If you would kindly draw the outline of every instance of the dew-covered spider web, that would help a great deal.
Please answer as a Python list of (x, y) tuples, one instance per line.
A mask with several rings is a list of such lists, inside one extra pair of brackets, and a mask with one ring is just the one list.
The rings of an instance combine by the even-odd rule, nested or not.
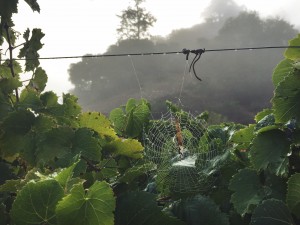
[(212, 169), (213, 160), (224, 152), (217, 149), (216, 144), (207, 133), (207, 123), (200, 117), (195, 117), (189, 113), (181, 111), (175, 112), (169, 110), (166, 114), (162, 115), (162, 119), (152, 121), (150, 127), (144, 135), (145, 157), (152, 162), (156, 164), (157, 168), (157, 174), (155, 178), (156, 185), (159, 190), (164, 193), (192, 193), (204, 191), (210, 188), (215, 180)]

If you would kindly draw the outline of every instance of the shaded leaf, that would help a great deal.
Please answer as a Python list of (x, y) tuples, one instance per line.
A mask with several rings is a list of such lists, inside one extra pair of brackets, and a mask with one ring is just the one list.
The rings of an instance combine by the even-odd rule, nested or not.
[(300, 219), (300, 173), (297, 173), (290, 177), (288, 181), (288, 185), (287, 200), (287, 204), (289, 208), (298, 219)]
[(16, 78), (11, 77), (13, 78), (0, 78), (0, 89), (3, 93), (8, 94), (12, 93), (16, 88), (17, 90), (17, 88), (22, 86), (22, 84), (19, 80), (19, 79), (15, 77)]
[(77, 166), (78, 162), (75, 163), (70, 166), (71, 167), (66, 168), (59, 172), (55, 178), (56, 181), (64, 188), (65, 188), (67, 184), (71, 179), (73, 175), (73, 171), (76, 166)]
[(252, 125), (248, 125), (250, 126), (239, 130), (235, 132), (231, 138), (231, 141), (236, 144), (237, 144), (237, 148), (240, 150), (244, 150), (248, 149), (252, 141), (252, 140), (255, 136), (254, 129), (255, 129), (255, 125), (253, 123)]
[(31, 8), (34, 12), (35, 11), (40, 12), (40, 8), (38, 2), (37, 4), (37, 0), (25, 0), (26, 3), (27, 1), (27, 3)]
[(42, 106), (42, 103), (39, 97), (37, 92), (35, 90), (27, 88), (26, 88), (21, 92), (19, 105), (23, 108), (26, 109), (28, 108), (34, 110), (34, 111), (38, 111)]
[(136, 179), (142, 175), (149, 173), (149, 171), (154, 170), (156, 167), (156, 165), (152, 163), (145, 163), (145, 164), (137, 166), (135, 166), (126, 170), (124, 174), (120, 179), (121, 182), (131, 183), (132, 182)]
[(288, 171), (288, 155), (290, 151), (290, 144), (286, 137), (286, 135), (283, 131), (279, 130), (271, 130), (266, 132), (260, 133), (254, 138), (253, 143), (251, 147), (250, 154), (250, 159), (253, 165), (256, 170), (264, 170), (268, 169), (272, 173), (278, 175), (283, 176), (287, 175)]
[(162, 213), (157, 204), (155, 200), (155, 195), (145, 192), (129, 192), (118, 197), (117, 201), (117, 205), (115, 215), (115, 225), (158, 225), (162, 224), (179, 225), (184, 225), (185, 223), (174, 218), (168, 216)]
[(18, 194), (13, 204), (11, 212), (11, 216), (16, 225), (22, 225), (47, 224), (56, 224), (55, 208), (58, 202), (63, 196), (63, 190), (57, 181), (53, 180), (45, 180), (37, 182), (30, 182), (26, 185), (23, 188)]
[(219, 208), (212, 200), (206, 197), (199, 195), (196, 196), (185, 200), (181, 200), (177, 202), (172, 205), (171, 210), (174, 215), (182, 220), (187, 222), (187, 225), (229, 225), (229, 222), (226, 214), (222, 213)]
[(262, 202), (262, 204), (258, 205), (256, 209), (254, 211), (251, 220), (250, 225), (264, 225), (268, 224), (273, 225), (296, 225), (294, 222), (292, 217), (287, 207), (282, 201), (273, 199), (269, 199)]
[(98, 139), (94, 137), (93, 138), (94, 133), (93, 131), (87, 128), (79, 128), (75, 133), (72, 143), (72, 152), (76, 154), (79, 154), (86, 157), (91, 160), (98, 161), (100, 160), (101, 154), (101, 147)]
[[(42, 29), (36, 29), (36, 28), (32, 30), (32, 34), (30, 39), (26, 41), (23, 47), (22, 49), (21, 47), (18, 57), (21, 58), (25, 57), (26, 60), (25, 65), (25, 71), (32, 71), (40, 65), (39, 60), (38, 61), (39, 56), (38, 51), (42, 48), (43, 44), (41, 43), (41, 39), (46, 35), (40, 30)], [(31, 1), (33, 0), (29, 0)]]
[(251, 213), (255, 206), (259, 204), (264, 198), (263, 188), (261, 184), (258, 176), (254, 170), (248, 169), (244, 169), (239, 171), (236, 175), (234, 175), (230, 182), (229, 189), (233, 191), (234, 192), (231, 197), (231, 201), (233, 204), (236, 211), (243, 216), (247, 213)]
[(115, 200), (114, 195), (112, 190), (108, 184), (104, 182), (100, 182), (96, 181), (89, 189), (85, 190), (81, 184), (74, 185), (73, 189), (72, 189), (70, 194), (63, 198), (58, 204), (56, 209), (56, 213), (58, 220), (58, 224), (65, 225), (114, 225), (114, 216), (113, 212), (115, 209)]

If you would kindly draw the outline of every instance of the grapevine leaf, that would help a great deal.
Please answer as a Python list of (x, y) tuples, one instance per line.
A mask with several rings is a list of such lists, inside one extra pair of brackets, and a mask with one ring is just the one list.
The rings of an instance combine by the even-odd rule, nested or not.
[(272, 80), (275, 87), (277, 87), (280, 82), (284, 80), (285, 77), (289, 75), (289, 74), (293, 69), (293, 61), (289, 59), (285, 59), (279, 63), (275, 68), (273, 72)]
[(34, 71), (34, 75), (32, 80), (30, 81), (29, 86), (33, 87), (36, 90), (40, 93), (41, 92), (45, 89), (48, 78), (46, 72), (40, 67), (39, 67)]
[(115, 160), (111, 158), (110, 159), (106, 159), (102, 161), (98, 164), (98, 167), (102, 169), (101, 170), (95, 174), (96, 179), (99, 180), (107, 179), (115, 177), (118, 175), (118, 171), (117, 170), (118, 166)]
[(126, 106), (125, 110), (127, 112), (125, 113), (130, 113), (137, 105), (137, 101), (135, 99), (131, 98), (127, 101)]
[(78, 100), (78, 98), (73, 95), (69, 94), (63, 94), (63, 106), (62, 104), (64, 111), (64, 115), (66, 116), (73, 117), (77, 117), (81, 112), (81, 108), (77, 102)]
[(108, 184), (104, 182), (100, 182), (96, 181), (90, 188), (85, 191), (82, 184), (78, 184), (73, 187), (70, 194), (63, 198), (58, 204), (56, 208), (56, 213), (58, 220), (58, 224), (65, 225), (114, 225), (114, 217), (113, 212), (115, 208), (115, 200), (114, 195), (112, 190)]
[(17, 79), (19, 78), (13, 77), (9, 78), (0, 78), (0, 89), (3, 93), (8, 94), (12, 93), (13, 91), (13, 90), (17, 89), (17, 88), (22, 86), (22, 83)]
[(155, 195), (145, 192), (131, 192), (124, 194), (117, 199), (117, 205), (115, 215), (115, 225), (152, 225), (165, 224), (180, 225), (184, 225), (185, 223), (174, 218), (168, 216), (162, 213), (160, 209), (159, 209), (155, 200)]
[(30, 6), (33, 11), (35, 11), (40, 12), (40, 8), (38, 2), (37, 4), (37, 0), (25, 0), (26, 3)]
[(28, 148), (27, 150), (28, 144), (33, 140), (27, 135), (22, 135), (18, 134), (10, 135), (5, 134), (0, 140), (0, 152), (2, 153), (2, 157), (4, 157), (4, 158), (13, 156), (14, 159), (18, 154), (19, 154), (25, 151), (25, 150), (29, 151), (30, 149)]
[[(300, 49), (298, 48), (288, 48), (287, 50), (286, 48), (285, 54), (284, 52), (285, 57), (292, 60), (296, 60), (300, 58)], [(289, 45), (292, 46), (300, 46), (300, 34), (297, 34), (299, 35), (295, 38), (289, 41)]]
[(247, 213), (251, 213), (254, 207), (260, 203), (263, 200), (264, 196), (263, 192), (263, 188), (260, 182), (259, 178), (254, 170), (248, 169), (244, 169), (239, 171), (236, 175), (234, 175), (230, 182), (229, 189), (233, 191), (234, 192), (231, 197), (231, 201), (233, 204), (237, 212), (243, 216)]
[(100, 136), (100, 137), (105, 138), (113, 139), (117, 138), (115, 131), (111, 128), (111, 126), (110, 122), (103, 114), (96, 112), (89, 112), (87, 113), (82, 113), (79, 118), (79, 123), (81, 127), (85, 127), (90, 128), (96, 131)]
[(1, 20), (3, 20), (3, 22), (7, 22), (11, 17), (13, 13), (17, 13), (18, 12), (17, 3), (18, 5), (18, 0), (12, 0), (8, 1), (0, 1), (0, 12)]
[(263, 200), (262, 204), (258, 205), (256, 209), (254, 211), (251, 220), (250, 225), (264, 225), (268, 224), (277, 225), (295, 225), (295, 224), (291, 215), (290, 214), (289, 210), (285, 204), (282, 201), (274, 199), (269, 199), (264, 201)]
[(296, 120), (298, 126), (300, 126), (300, 104), (299, 100), (300, 96), (300, 71), (298, 70), (293, 70), (295, 71), (288, 76), (284, 77), (286, 78), (281, 82), (279, 83), (275, 90), (275, 94), (272, 100), (274, 113), (276, 122), (279, 123), (285, 123), (292, 119)]
[(13, 111), (13, 107), (12, 106), (9, 98), (6, 94), (5, 96), (4, 93), (0, 92), (0, 105), (1, 103), (0, 112), (0, 120), (1, 120), (6, 117), (9, 113)]
[(20, 96), (20, 100), (19, 105), (20, 106), (25, 109), (29, 108), (35, 111), (37, 111), (42, 107), (42, 103), (39, 97), (37, 92), (34, 90), (27, 88), (25, 88), (22, 92)]
[(11, 216), (16, 225), (22, 225), (45, 224), (56, 224), (55, 209), (57, 203), (63, 196), (63, 190), (57, 181), (53, 180), (44, 180), (37, 182), (30, 182), (24, 186), (17, 196), (13, 204), (11, 212)]
[(0, 185), (0, 192), (11, 192), (16, 193), (22, 185), (21, 184), (21, 180), (6, 180), (6, 182), (4, 184)]
[(22, 49), (21, 47), (18, 57), (21, 58), (25, 57), (26, 60), (25, 65), (25, 71), (32, 71), (40, 65), (38, 58), (39, 58), (38, 50), (39, 50), (42, 48), (43, 44), (41, 43), (41, 39), (45, 36), (44, 33), (42, 33), (41, 29), (36, 29), (36, 28), (32, 30), (32, 34), (30, 39), (26, 41), (23, 47)]
[(0, 225), (5, 225), (9, 224), (8, 219), (8, 215), (6, 211), (6, 206), (2, 203), (0, 203)]
[(288, 185), (287, 200), (287, 204), (290, 210), (296, 215), (299, 220), (300, 218), (300, 173), (297, 173), (290, 177), (288, 181)]
[(220, 211), (219, 207), (210, 199), (208, 197), (204, 197), (200, 195), (184, 200), (181, 200), (173, 204), (171, 209), (174, 215), (184, 221), (186, 221), (188, 225), (229, 225), (228, 219), (226, 215)]
[(121, 108), (114, 108), (110, 113), (109, 118), (112, 122), (112, 124), (116, 131), (118, 135), (123, 135), (124, 131), (125, 131), (126, 123), (126, 116)]
[(151, 163), (145, 163), (145, 164), (137, 166), (132, 167), (125, 171), (125, 174), (121, 178), (120, 180), (121, 182), (130, 183), (132, 182), (140, 176), (146, 174), (150, 171), (155, 169), (155, 164)]
[[(0, 73), (2, 78), (10, 78), (12, 76), (10, 66), (10, 62), (9, 60), (5, 60), (1, 65), (0, 63)], [(22, 71), (21, 65), (17, 61), (13, 61), (13, 65), (14, 73), (16, 74), (20, 74)]]
[(121, 155), (136, 159), (142, 158), (143, 156), (143, 147), (139, 141), (134, 139), (116, 139), (105, 146), (106, 149), (118, 155)]
[(7, 116), (3, 122), (0, 127), (4, 132), (10, 135), (18, 134), (23, 135), (27, 133), (31, 128), (32, 124), (33, 125), (35, 118), (34, 114), (32, 112), (25, 110), (19, 110), (21, 111), (16, 111), (11, 113)]
[(242, 129), (241, 129), (234, 133), (231, 139), (232, 142), (237, 144), (237, 148), (240, 150), (243, 150), (248, 149), (251, 143), (251, 142), (255, 135), (254, 131), (255, 127), (255, 126), (253, 123), (252, 125), (248, 125), (250, 126)]
[(69, 182), (73, 175), (74, 168), (77, 166), (78, 162), (75, 163), (70, 166), (71, 167), (66, 168), (59, 172), (55, 178), (56, 181), (64, 188), (65, 188), (68, 182)]
[(140, 104), (133, 109), (132, 109), (128, 116), (127, 124), (126, 129), (126, 134), (130, 137), (137, 137), (142, 131), (145, 123), (147, 122), (150, 115), (150, 111), (148, 105), (144, 104)]
[(91, 160), (98, 161), (100, 160), (101, 156), (101, 147), (99, 142), (94, 136), (93, 138), (94, 132), (87, 128), (79, 128), (75, 133), (73, 140), (72, 147), (73, 145), (72, 150), (75, 154), (79, 154), (86, 157)]
[(50, 91), (51, 92), (46, 92), (41, 95), (40, 98), (43, 104), (46, 108), (53, 107), (57, 106), (58, 104), (58, 98), (56, 94), (54, 92)]
[(286, 139), (286, 135), (283, 131), (279, 130), (271, 130), (266, 132), (260, 133), (254, 138), (253, 143), (250, 150), (250, 159), (253, 165), (256, 170), (265, 170), (268, 168), (271, 173), (278, 175), (283, 176), (287, 175), (288, 171), (288, 155), (290, 151), (290, 142)]
[(36, 159), (38, 163), (43, 163), (48, 162), (55, 158), (61, 158), (67, 154), (71, 152), (72, 140), (74, 136), (74, 132), (71, 128), (67, 127), (60, 127), (58, 128), (54, 128), (49, 131), (42, 134), (37, 144), (37, 146)]
[(50, 130), (55, 127), (56, 127), (56, 123), (55, 119), (51, 117), (41, 113), (36, 117), (34, 125), (32, 126), (32, 130), (38, 133), (43, 133)]

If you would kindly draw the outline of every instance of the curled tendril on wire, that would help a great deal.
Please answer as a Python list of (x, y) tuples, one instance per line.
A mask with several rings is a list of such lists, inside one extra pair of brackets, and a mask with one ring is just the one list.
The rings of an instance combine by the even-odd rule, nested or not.
[(192, 69), (194, 74), (194, 75), (198, 80), (202, 81), (202, 80), (197, 74), (195, 70), (195, 65), (197, 62), (201, 57), (201, 56), (205, 51), (205, 49), (200, 49), (192, 50), (184, 49), (183, 48), (182, 53), (186, 55), (186, 59), (188, 62), (189, 54), (194, 52), (195, 56), (192, 61), (192, 63), (190, 65), (189, 71), (190, 73)]

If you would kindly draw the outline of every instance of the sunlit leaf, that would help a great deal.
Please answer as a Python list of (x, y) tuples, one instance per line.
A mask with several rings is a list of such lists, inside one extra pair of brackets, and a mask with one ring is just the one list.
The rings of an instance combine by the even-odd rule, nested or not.
[(110, 121), (102, 114), (97, 112), (89, 112), (87, 113), (82, 113), (79, 118), (79, 123), (81, 127), (85, 127), (90, 128), (94, 130), (103, 138), (108, 137), (113, 139), (117, 137), (115, 132), (111, 127)]
[(283, 81), (286, 76), (290, 74), (293, 69), (293, 61), (289, 59), (285, 59), (279, 63), (275, 68), (273, 72), (272, 80), (273, 82), (274, 87), (277, 87), (280, 82)]
[(288, 181), (288, 185), (287, 200), (287, 204), (289, 208), (299, 220), (300, 218), (300, 173), (297, 173), (290, 177)]
[(58, 204), (56, 209), (56, 213), (58, 220), (58, 224), (63, 225), (114, 225), (114, 220), (115, 200), (114, 195), (112, 190), (108, 184), (104, 182), (100, 182), (96, 181), (89, 189), (85, 190), (81, 184), (75, 185), (70, 194), (63, 198)]
[(67, 184), (71, 179), (73, 175), (74, 168), (76, 167), (78, 162), (75, 163), (70, 166), (71, 167), (66, 168), (59, 172), (55, 178), (56, 181), (64, 188), (65, 188)]
[(231, 197), (231, 201), (233, 204), (236, 211), (243, 216), (247, 213), (251, 213), (255, 206), (259, 204), (264, 198), (263, 188), (261, 184), (258, 176), (254, 170), (248, 169), (243, 169), (233, 176), (230, 183), (229, 188), (231, 190), (234, 192)]
[(16, 225), (23, 225), (46, 224), (56, 224), (55, 208), (58, 202), (63, 196), (63, 190), (57, 181), (53, 180), (44, 180), (37, 182), (29, 182), (18, 194), (13, 204), (11, 212), (11, 216), (13, 220)]
[(136, 159), (144, 157), (143, 156), (143, 147), (139, 141), (134, 139), (116, 139), (104, 147), (117, 155), (121, 155)]
[(30, 82), (29, 85), (39, 92), (41, 92), (45, 89), (48, 78), (46, 72), (40, 67), (39, 67), (34, 71), (34, 74), (33, 78)]
[[(298, 48), (288, 48), (287, 50), (286, 48), (285, 54), (284, 52), (285, 57), (289, 59), (294, 60), (300, 59), (300, 49)], [(295, 38), (289, 41), (289, 45), (292, 46), (300, 46), (300, 34), (297, 34), (299, 35)]]
[(291, 119), (295, 119), (297, 123), (298, 127), (300, 124), (300, 104), (299, 100), (300, 96), (300, 71), (296, 70), (293, 73), (285, 77), (285, 79), (281, 82), (279, 84), (275, 90), (275, 94), (272, 100), (274, 113), (276, 122), (279, 123), (285, 123)]
[(274, 199), (271, 199), (263, 201), (263, 203), (257, 206), (252, 215), (250, 225), (264, 225), (268, 224), (273, 225), (296, 225), (287, 207), (282, 201)]

